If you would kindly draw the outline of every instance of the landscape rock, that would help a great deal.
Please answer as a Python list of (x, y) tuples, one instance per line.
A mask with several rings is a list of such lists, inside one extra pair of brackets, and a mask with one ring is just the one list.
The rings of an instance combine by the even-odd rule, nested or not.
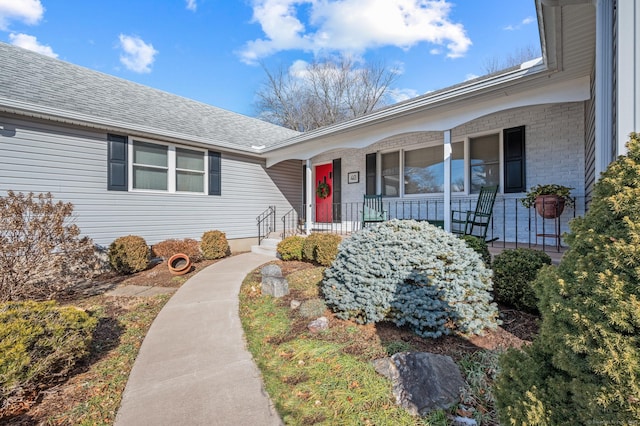
[(290, 308), (293, 310), (294, 310), (300, 307), (301, 303), (300, 301), (296, 300), (291, 300), (290, 304)]
[(289, 292), (287, 279), (282, 276), (282, 272), (279, 266), (271, 264), (261, 268), (262, 280), (261, 285), (262, 293), (276, 297), (281, 297), (286, 296)]
[(311, 322), (307, 327), (312, 333), (317, 333), (324, 330), (328, 329), (329, 323), (328, 319), (325, 317), (321, 317)]
[(393, 393), (399, 406), (403, 407), (413, 415), (425, 416), (431, 411), (439, 409), (447, 409), (459, 401), (460, 392), (466, 385), (458, 367), (451, 357), (423, 352), (404, 352), (395, 354), (390, 358), (377, 359), (372, 363), (377, 372), (390, 379), (393, 385)]

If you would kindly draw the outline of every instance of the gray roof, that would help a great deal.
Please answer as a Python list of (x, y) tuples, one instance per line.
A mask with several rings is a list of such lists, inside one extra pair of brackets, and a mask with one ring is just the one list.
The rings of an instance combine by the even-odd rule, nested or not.
[(139, 134), (165, 136), (225, 148), (250, 152), (257, 152), (250, 147), (263, 145), (268, 148), (300, 133), (259, 120), (85, 68), (0, 42), (0, 110), (9, 111), (65, 121), (80, 123), (103, 129), (119, 129)]

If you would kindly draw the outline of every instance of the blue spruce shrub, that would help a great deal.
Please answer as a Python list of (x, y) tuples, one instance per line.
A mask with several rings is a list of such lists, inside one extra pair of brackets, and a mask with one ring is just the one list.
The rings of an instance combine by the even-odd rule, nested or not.
[(419, 335), (426, 337), (436, 337), (454, 332), (466, 334), (480, 334), (486, 328), (496, 328), (498, 311), (491, 299), (491, 271), (487, 269), (477, 253), (457, 237), (425, 222), (392, 220), (357, 232), (341, 244), (336, 258), (331, 267), (326, 270), (321, 289), (328, 306), (342, 319), (352, 319), (359, 323), (369, 323), (390, 320), (399, 325), (407, 325)]

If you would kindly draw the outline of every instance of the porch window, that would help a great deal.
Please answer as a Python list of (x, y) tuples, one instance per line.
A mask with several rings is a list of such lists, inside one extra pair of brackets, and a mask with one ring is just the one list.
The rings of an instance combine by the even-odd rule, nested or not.
[(381, 154), (382, 195), (387, 196), (399, 196), (400, 184), (400, 168), (399, 161), (400, 157), (399, 152), (394, 152)]
[(469, 148), (470, 152), (470, 160), (469, 164), (470, 170), (470, 179), (471, 193), (479, 193), (482, 186), (500, 185), (500, 147), (499, 134), (493, 134), (479, 137), (470, 138)]
[[(444, 192), (444, 149), (442, 145), (404, 151), (404, 193), (408, 195), (440, 193)], [(464, 191), (464, 144), (460, 142), (452, 144), (452, 191), (457, 192)]]

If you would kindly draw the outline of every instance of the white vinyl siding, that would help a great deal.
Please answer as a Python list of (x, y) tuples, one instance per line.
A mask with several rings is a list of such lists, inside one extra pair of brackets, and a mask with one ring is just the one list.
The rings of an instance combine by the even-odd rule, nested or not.
[(171, 238), (189, 238), (200, 239), (204, 231), (217, 229), (225, 232), (228, 239), (249, 238), (257, 237), (256, 217), (270, 205), (275, 205), (280, 216), (302, 201), (301, 162), (296, 160), (283, 162), (267, 169), (263, 160), (223, 152), (221, 160), (223, 195), (214, 197), (189, 192), (137, 191), (108, 191), (107, 186), (107, 134), (73, 127), (60, 126), (37, 120), (24, 120), (0, 114), (3, 126), (0, 135), (0, 196), (10, 190), (21, 192), (51, 192), (56, 200), (74, 203), (74, 220), (83, 234), (91, 237), (95, 243), (106, 246), (119, 236), (141, 235), (149, 245)]

